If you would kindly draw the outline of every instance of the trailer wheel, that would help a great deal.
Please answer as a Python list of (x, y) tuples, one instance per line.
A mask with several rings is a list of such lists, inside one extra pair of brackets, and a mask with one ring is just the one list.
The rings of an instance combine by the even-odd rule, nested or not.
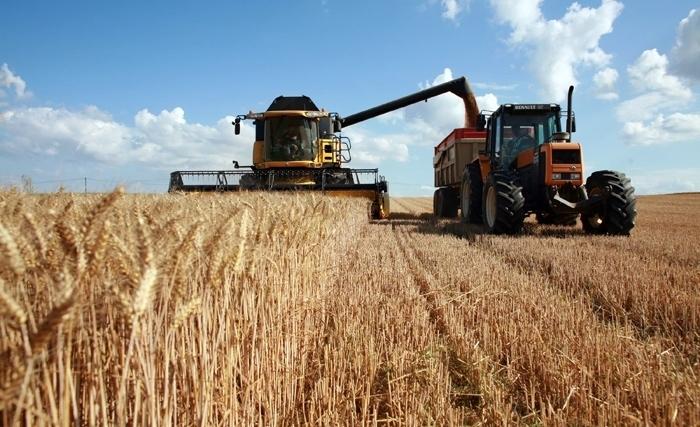
[(453, 218), (457, 216), (458, 206), (457, 196), (455, 190), (449, 187), (442, 187), (444, 188), (439, 188), (435, 191), (433, 199), (433, 211), (436, 218)]
[(636, 208), (636, 197), (630, 179), (623, 173), (612, 171), (596, 171), (587, 180), (585, 186), (589, 196), (603, 196), (603, 201), (593, 209), (581, 214), (581, 218), (584, 230), (589, 233), (596, 234), (629, 235), (630, 231), (634, 227), (637, 213)]
[(467, 223), (482, 224), (482, 211), (483, 185), (479, 163), (476, 161), (468, 164), (465, 168), (462, 179), (460, 199), (461, 203), (461, 216), (462, 222)]
[(575, 213), (571, 214), (555, 214), (548, 212), (536, 212), (536, 218), (539, 224), (550, 225), (575, 226), (578, 216), (579, 215)]
[(499, 234), (516, 234), (522, 230), (525, 216), (525, 200), (522, 194), (522, 188), (517, 182), (515, 175), (506, 171), (495, 171), (490, 173), (484, 186), (483, 192), (482, 213), (484, 222), (489, 232)]

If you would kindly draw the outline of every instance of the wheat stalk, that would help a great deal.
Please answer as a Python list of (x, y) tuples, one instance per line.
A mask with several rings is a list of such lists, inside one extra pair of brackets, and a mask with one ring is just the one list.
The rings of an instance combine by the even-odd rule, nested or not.
[(172, 329), (177, 329), (192, 315), (199, 311), (202, 301), (202, 297), (195, 297), (182, 306), (180, 306), (176, 312), (172, 325)]
[(59, 297), (59, 302), (44, 318), (37, 328), (36, 332), (31, 335), (29, 341), (32, 353), (36, 354), (44, 350), (61, 325), (71, 317), (76, 300), (75, 297), (75, 286), (68, 272), (64, 271), (61, 275), (63, 287), (61, 295)]
[(133, 297), (132, 307), (133, 311), (133, 317), (138, 318), (151, 306), (154, 296), (156, 288), (155, 287), (158, 275), (158, 269), (151, 250), (150, 237), (143, 217), (139, 216), (138, 221), (140, 234), (139, 247), (141, 254), (141, 269), (142, 273), (139, 284)]
[(95, 228), (104, 215), (116, 202), (124, 193), (123, 187), (117, 187), (116, 189), (101, 199), (99, 203), (98, 202), (87, 216), (86, 216), (84, 221), (80, 230), (83, 240), (88, 240)]
[(15, 240), (5, 226), (0, 222), (0, 248), (6, 260), (16, 277), (21, 277), (25, 271), (25, 263)]
[(234, 266), (234, 272), (239, 273), (243, 270), (243, 263), (248, 231), (249, 215), (247, 210), (245, 210), (242, 216), (238, 236), (239, 240), (237, 253), (236, 256), (236, 260)]
[(4, 307), (6, 312), (10, 314), (18, 323), (22, 324), (27, 321), (27, 314), (22, 308), (20, 304), (8, 293), (6, 288), (5, 283), (1, 277), (0, 280), (0, 302)]

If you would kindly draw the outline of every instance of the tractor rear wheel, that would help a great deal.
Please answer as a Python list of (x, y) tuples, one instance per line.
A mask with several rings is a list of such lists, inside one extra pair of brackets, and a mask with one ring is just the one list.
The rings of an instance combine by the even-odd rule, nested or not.
[(457, 216), (458, 206), (455, 190), (449, 187), (442, 187), (444, 188), (439, 188), (435, 191), (433, 199), (433, 211), (436, 218), (453, 218)]
[(579, 215), (575, 213), (571, 214), (555, 214), (548, 212), (536, 212), (536, 218), (539, 224), (550, 225), (575, 226), (578, 216)]
[(493, 171), (489, 175), (483, 189), (482, 213), (484, 222), (489, 232), (499, 234), (516, 234), (522, 230), (525, 216), (525, 200), (522, 192), (522, 188), (518, 183), (515, 175), (506, 171)]
[(483, 185), (479, 163), (475, 161), (466, 166), (462, 177), (460, 198), (461, 202), (461, 216), (462, 222), (467, 223), (482, 224), (482, 211)]
[(602, 196), (602, 202), (592, 210), (581, 214), (581, 219), (584, 230), (589, 233), (596, 234), (629, 235), (630, 231), (634, 227), (637, 213), (636, 208), (636, 197), (630, 179), (623, 173), (612, 171), (596, 171), (588, 178), (585, 186), (589, 197)]

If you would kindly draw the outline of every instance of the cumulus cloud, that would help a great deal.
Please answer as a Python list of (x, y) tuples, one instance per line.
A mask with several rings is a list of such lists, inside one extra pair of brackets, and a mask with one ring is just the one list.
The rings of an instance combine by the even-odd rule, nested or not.
[(26, 82), (18, 75), (14, 74), (7, 64), (3, 63), (0, 67), (0, 95), (4, 95), (2, 88), (13, 90), (17, 98), (21, 99), (29, 97), (31, 94), (26, 89)]
[(596, 97), (603, 100), (615, 100), (619, 97), (615, 89), (615, 85), (618, 78), (618, 73), (614, 68), (607, 67), (594, 74), (593, 81), (596, 93)]
[(620, 103), (617, 111), (619, 118), (624, 121), (633, 118), (645, 120), (651, 119), (659, 112), (674, 108), (680, 108), (688, 104), (692, 99), (693, 95), (691, 90), (677, 77), (668, 73), (668, 60), (666, 56), (659, 53), (655, 48), (643, 52), (637, 60), (627, 70), (630, 82), (640, 95)]
[(512, 84), (508, 85), (493, 83), (479, 82), (475, 82), (470, 84), (476, 88), (485, 90), (502, 91), (511, 91), (517, 88), (517, 84)]
[(0, 113), (0, 150), (9, 153), (32, 153), (51, 156), (78, 157), (95, 160), (104, 164), (117, 165), (131, 162), (145, 164), (150, 168), (160, 169), (197, 167), (216, 168), (227, 167), (232, 159), (247, 159), (250, 155), (254, 132), (251, 125), (243, 125), (241, 135), (236, 136), (230, 123), (233, 118), (228, 116), (221, 119), (213, 126), (187, 122), (183, 108), (178, 107), (155, 114), (143, 109), (135, 115), (133, 124), (128, 125), (117, 122), (107, 113), (93, 106), (77, 111), (62, 108), (58, 109), (48, 107), (18, 108)]
[(613, 31), (613, 23), (622, 11), (623, 4), (615, 0), (603, 0), (598, 8), (584, 7), (577, 3), (571, 4), (561, 19), (545, 19), (540, 7), (543, 0), (490, 0), (498, 21), (511, 27), (509, 42), (514, 46), (524, 48), (529, 58), (529, 66), (542, 88), (542, 94), (547, 101), (562, 101), (570, 84), (578, 84), (577, 71), (580, 66), (587, 65), (601, 70), (609, 64), (611, 55), (602, 50), (599, 44), (601, 37)]
[(636, 193), (641, 195), (648, 194), (677, 193), (682, 192), (695, 192), (700, 191), (700, 169), (696, 168), (675, 168), (673, 169), (632, 172), (627, 175), (631, 177)]
[(678, 26), (676, 43), (671, 54), (672, 60), (672, 68), (674, 72), (681, 76), (693, 79), (700, 81), (700, 13), (696, 9), (692, 9), (686, 18), (681, 21)]
[(700, 114), (692, 114), (674, 113), (668, 116), (660, 114), (653, 119), (647, 122), (633, 121), (626, 122), (623, 127), (623, 135), (628, 142), (637, 145), (652, 145), (662, 143), (667, 143), (687, 141), (700, 141)]
[(442, 16), (444, 18), (452, 21), (456, 21), (458, 16), (464, 9), (469, 4), (464, 0), (441, 0), (441, 4), (443, 9)]
[(700, 41), (692, 38), (700, 35), (698, 14), (693, 10), (679, 25), (676, 43), (672, 53), (673, 62), (655, 49), (645, 50), (627, 70), (630, 82), (637, 92), (636, 96), (621, 103), (617, 109), (618, 120), (623, 123), (622, 134), (627, 143), (635, 145), (650, 145), (674, 142), (700, 141), (700, 113), (683, 113), (693, 103), (694, 95), (685, 77), (695, 78), (699, 63)]
[(354, 126), (346, 130), (346, 136), (349, 136), (352, 142), (352, 147), (351, 154), (354, 162), (356, 161), (366, 164), (376, 166), (383, 160), (389, 160), (399, 162), (406, 162), (409, 158), (409, 152), (408, 145), (412, 143), (410, 136), (405, 134), (384, 134), (380, 135), (374, 134), (363, 127)]

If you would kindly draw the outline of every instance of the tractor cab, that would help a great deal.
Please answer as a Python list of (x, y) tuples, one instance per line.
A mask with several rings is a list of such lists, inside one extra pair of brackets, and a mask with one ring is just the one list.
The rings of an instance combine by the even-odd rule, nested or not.
[(505, 104), (493, 113), (487, 122), (487, 140), (486, 151), (491, 154), (491, 159), (495, 166), (507, 169), (517, 167), (517, 159), (521, 153), (535, 151), (544, 144), (562, 138), (560, 134), (562, 130), (560, 116), (561, 108), (556, 104)]
[[(583, 166), (580, 144), (571, 142), (570, 132), (562, 132), (561, 117), (561, 107), (557, 104), (505, 104), (492, 114), (487, 123), (487, 132), (486, 155), (482, 157), (488, 160), (489, 166), (483, 169), (510, 171), (517, 173), (526, 200), (525, 207), (527, 211), (535, 212), (551, 208), (551, 201), (554, 193), (573, 203), (580, 201), (583, 197), (580, 191), (583, 180)], [(574, 120), (572, 115), (570, 129), (574, 130)]]

